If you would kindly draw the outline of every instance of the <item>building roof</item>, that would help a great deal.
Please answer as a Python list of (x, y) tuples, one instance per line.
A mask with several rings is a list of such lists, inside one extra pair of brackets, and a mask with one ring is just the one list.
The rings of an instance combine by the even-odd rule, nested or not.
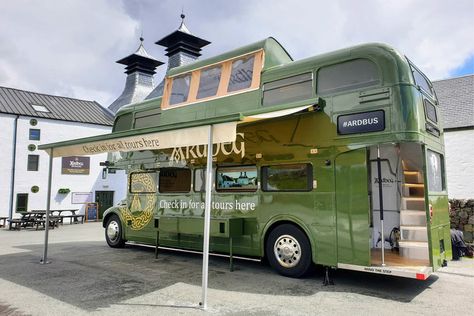
[(470, 128), (474, 127), (474, 74), (460, 77), (436, 81), (432, 82), (442, 111), (444, 127), (446, 129)]
[(56, 96), (22, 90), (0, 86), (0, 113), (12, 114), (74, 122), (87, 123), (112, 126), (114, 119), (114, 115), (95, 101), (88, 101), (66, 97)]
[(185, 14), (181, 14), (182, 21), (178, 29), (159, 40), (155, 44), (166, 47), (166, 56), (171, 56), (175, 54), (180, 52), (184, 52), (190, 55), (197, 57), (201, 56), (200, 52), (203, 47), (211, 43), (211, 42), (193, 35), (186, 26), (184, 23)]
[(151, 75), (155, 74), (155, 69), (164, 63), (156, 59), (152, 56), (148, 54), (143, 45), (143, 37), (140, 37), (140, 44), (136, 52), (115, 62), (128, 66), (126, 67), (126, 73), (129, 74), (138, 71), (151, 74)]

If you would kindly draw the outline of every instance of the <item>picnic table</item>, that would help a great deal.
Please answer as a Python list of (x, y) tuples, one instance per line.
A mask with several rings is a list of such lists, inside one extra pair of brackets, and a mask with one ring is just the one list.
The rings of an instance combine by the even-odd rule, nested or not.
[[(45, 227), (46, 217), (46, 211), (39, 211), (34, 211), (20, 213), (22, 214), (21, 218), (15, 218), (9, 219), (9, 230), (16, 229), (14, 230), (19, 230), (22, 228), (26, 228), (30, 227), (38, 229), (40, 226)], [(49, 224), (51, 228), (58, 227), (59, 218), (56, 216), (49, 216)]]
[(0, 228), (3, 227), (5, 227), (6, 223), (6, 219), (7, 221), (8, 217), (2, 217), (4, 216), (0, 217)]
[[(50, 210), (51, 214), (51, 215), (59, 217), (59, 223), (63, 224), (65, 219), (69, 218), (70, 222), (70, 224), (74, 223), (75, 224), (79, 223), (83, 224), (84, 222), (84, 217), (86, 216), (77, 214), (75, 213), (79, 211), (78, 209), (62, 209), (58, 210)], [(62, 213), (69, 213), (66, 215), (62, 215)]]

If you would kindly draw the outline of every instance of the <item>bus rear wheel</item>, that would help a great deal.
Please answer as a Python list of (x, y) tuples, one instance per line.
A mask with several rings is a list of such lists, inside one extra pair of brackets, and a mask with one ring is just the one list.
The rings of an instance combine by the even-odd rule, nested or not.
[(107, 220), (107, 223), (105, 227), (105, 235), (107, 243), (110, 247), (115, 248), (120, 248), (124, 247), (125, 243), (125, 241), (122, 237), (122, 227), (120, 219), (116, 214), (112, 214)]
[(279, 274), (290, 277), (301, 277), (310, 271), (312, 265), (311, 254), (311, 248), (310, 243), (306, 235), (302, 230), (291, 224), (282, 224), (273, 229), (268, 236), (266, 244), (266, 255), (269, 263)]

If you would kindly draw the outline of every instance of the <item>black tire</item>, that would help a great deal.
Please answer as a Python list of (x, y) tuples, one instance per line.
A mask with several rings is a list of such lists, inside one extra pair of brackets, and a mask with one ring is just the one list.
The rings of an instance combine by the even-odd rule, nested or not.
[(122, 226), (121, 221), (118, 215), (114, 214), (109, 217), (108, 216), (107, 222), (105, 228), (105, 237), (108, 245), (113, 248), (120, 248), (124, 247), (125, 243), (125, 241), (122, 236)]
[(265, 247), (267, 260), (272, 267), (280, 274), (288, 277), (292, 277), (296, 278), (301, 277), (308, 273), (311, 269), (312, 265), (311, 245), (306, 235), (302, 230), (295, 226), (290, 224), (282, 224), (273, 229), (268, 236)]

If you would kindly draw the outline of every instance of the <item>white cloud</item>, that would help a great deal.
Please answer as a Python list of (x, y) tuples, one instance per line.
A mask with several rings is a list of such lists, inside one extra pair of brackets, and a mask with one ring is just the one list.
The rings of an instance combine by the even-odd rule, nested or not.
[(91, 1), (63, 1), (5, 1), (0, 4), (0, 71), (0, 84), (47, 93), (64, 95), (98, 101), (104, 105), (114, 100), (111, 91), (116, 83), (115, 77), (121, 77), (121, 68), (115, 66), (114, 61), (130, 51), (130, 43), (137, 42), (136, 35), (138, 28), (138, 23), (128, 16), (118, 2), (105, 0)]
[(194, 24), (204, 24), (199, 26), (203, 31), (213, 37), (214, 45), (222, 45), (230, 48), (270, 36), (276, 37), (296, 59), (307, 57), (356, 44), (368, 42), (383, 42), (394, 46), (420, 66), (427, 75), (434, 79), (445, 78), (453, 70), (474, 54), (474, 2), (470, 0), (459, 0), (455, 1), (435, 0), (430, 1), (410, 0), (388, 1), (384, 0), (350, 1), (341, 0), (325, 1), (304, 0), (296, 1), (263, 0), (250, 3), (242, 0), (239, 12), (220, 11), (218, 7), (213, 10), (219, 12), (210, 18), (201, 18)]
[[(176, 29), (180, 22), (179, 15), (184, 6), (187, 26), (196, 35), (213, 42), (203, 49), (203, 57), (207, 57), (272, 36), (279, 40), (295, 59), (299, 59), (364, 42), (384, 42), (397, 48), (415, 62), (432, 79), (446, 78), (452, 70), (457, 68), (474, 53), (474, 2), (470, 0), (447, 1), (443, 0), (400, 0), (396, 1), (376, 0), (359, 1), (339, 0), (328, 1), (318, 0), (303, 0), (295, 1), (269, 0), (249, 1), (245, 0), (219, 1), (165, 0), (161, 1), (143, 0), (114, 1), (110, 0), (50, 0), (34, 1), (0, 1), (0, 85), (87, 99), (95, 99), (107, 107), (121, 92), (125, 82), (122, 65), (115, 65), (115, 61), (132, 53), (138, 46), (138, 37), (143, 26), (146, 50), (159, 60), (166, 61), (163, 49), (153, 43)], [(161, 80), (165, 66), (160, 66), (154, 82)]]

